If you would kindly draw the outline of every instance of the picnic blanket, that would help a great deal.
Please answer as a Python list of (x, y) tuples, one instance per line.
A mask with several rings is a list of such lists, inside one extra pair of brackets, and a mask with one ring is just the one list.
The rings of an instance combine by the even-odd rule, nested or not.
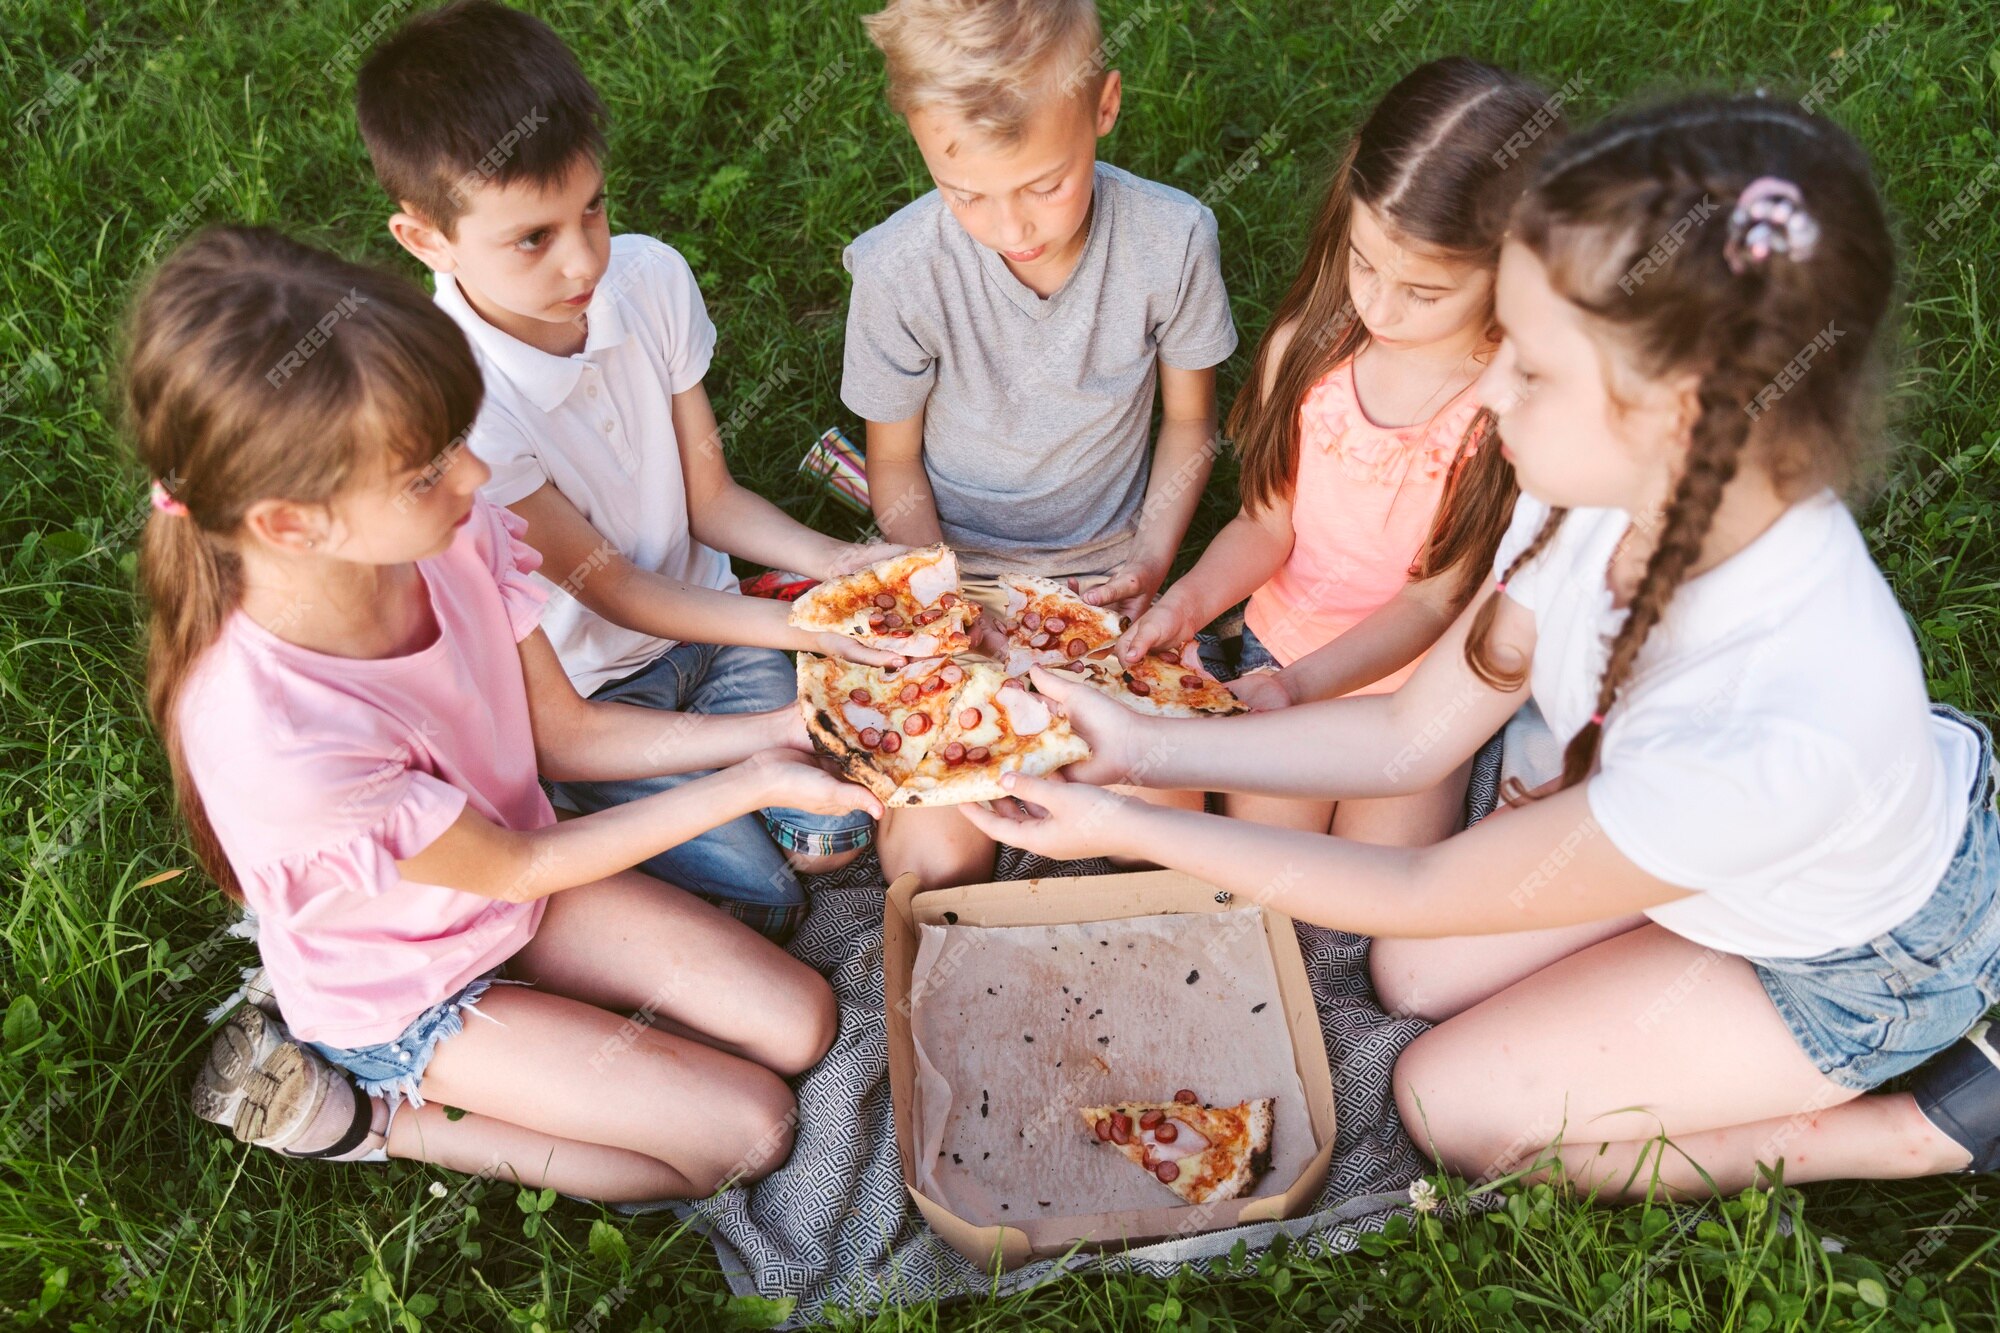
[[(1429, 1165), (1402, 1129), (1391, 1092), (1391, 1069), (1401, 1049), (1428, 1027), (1422, 1020), (1382, 1012), (1370, 991), (1365, 937), (1303, 924), (1296, 926), (1335, 1080), (1337, 1138), (1329, 1178), (1312, 1212), (1299, 1218), (1190, 1236), (1118, 1252), (1035, 1262), (995, 1280), (935, 1237), (907, 1200), (892, 1121), (883, 1002), (882, 916), (885, 888), (872, 851), (840, 873), (814, 881), (811, 908), (790, 950), (829, 978), (840, 1004), (839, 1034), (825, 1059), (796, 1083), (801, 1115), (787, 1165), (755, 1184), (678, 1208), (713, 1240), (733, 1292), (797, 1300), (789, 1325), (818, 1321), (825, 1310), (946, 1301), (967, 1295), (1017, 1291), (1074, 1270), (1135, 1271), (1163, 1277), (1186, 1265), (1205, 1271), (1240, 1239), (1254, 1256), (1284, 1231), (1308, 1254), (1346, 1251), (1408, 1200), (1407, 1188)], [(997, 879), (1112, 873), (1104, 860), (1057, 863), (1003, 847)], [(1469, 820), (1492, 809), (1499, 779), (1498, 744), (1480, 753), (1468, 799)]]

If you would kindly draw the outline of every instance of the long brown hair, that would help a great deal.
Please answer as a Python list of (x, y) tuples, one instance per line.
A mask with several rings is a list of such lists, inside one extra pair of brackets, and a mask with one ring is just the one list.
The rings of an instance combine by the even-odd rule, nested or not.
[[(1400, 237), (1454, 259), (1494, 267), (1511, 206), (1531, 177), (1533, 165), (1563, 129), (1557, 100), (1529, 81), (1469, 57), (1452, 56), (1422, 64), (1389, 89), (1342, 155), (1310, 231), (1301, 270), (1273, 313), (1249, 375), (1230, 408), (1225, 431), (1240, 453), (1242, 504), (1254, 510), (1293, 493), (1298, 466), (1300, 405), (1315, 382), (1366, 346), (1367, 329), (1354, 315), (1349, 293), (1349, 227), (1354, 201), (1363, 201)], [(1504, 531), (1516, 492), (1512, 468), (1492, 446), (1493, 416), (1483, 409), (1470, 422), (1413, 578), (1460, 568), (1465, 595), (1479, 582)], [(1278, 357), (1270, 394), (1261, 391), (1277, 329), (1295, 325), (1295, 333)]]
[(228, 896), (242, 895), (185, 764), (176, 709), (183, 686), (240, 602), (242, 567), (234, 542), (247, 509), (261, 498), (325, 504), (352, 481), (435, 459), (472, 424), (483, 394), (478, 368), (461, 330), (413, 284), (385, 272), (352, 264), (259, 227), (209, 229), (186, 242), (161, 265), (134, 304), (123, 368), (125, 426), (141, 465), (186, 512), (152, 511), (141, 536), (139, 572), (149, 616), (148, 705), (169, 758), (174, 788), (196, 855)]
[[(1721, 497), (1749, 449), (1785, 495), (1798, 496), (1825, 486), (1849, 491), (1865, 479), (1875, 459), (1879, 371), (1873, 346), (1894, 294), (1894, 248), (1866, 155), (1849, 134), (1785, 101), (1705, 95), (1614, 118), (1562, 146), (1545, 162), (1516, 213), (1511, 234), (1540, 258), (1556, 291), (1600, 322), (1635, 373), (1653, 379), (1693, 371), (1699, 374), (1698, 409), (1680, 476), (1660, 523), (1660, 536), (1610, 650), (1594, 709), (1598, 719), (1609, 713), (1643, 646), (1699, 555)], [(1763, 176), (1793, 183), (1819, 235), (1809, 257), (1775, 255), (1735, 272), (1729, 261), (1730, 211), (1745, 187)], [(1487, 682), (1511, 689), (1523, 676), (1494, 663), (1489, 639), (1497, 595), (1481, 604), (1466, 644), (1467, 662)], [(1603, 723), (1592, 720), (1566, 746), (1562, 787), (1583, 781), (1595, 763)], [(1502, 576), (1502, 583), (1544, 550), (1564, 518), (1558, 508)], [(1816, 348), (1809, 374), (1785, 373), (1808, 346)], [(1661, 258), (1670, 233), (1685, 240)]]

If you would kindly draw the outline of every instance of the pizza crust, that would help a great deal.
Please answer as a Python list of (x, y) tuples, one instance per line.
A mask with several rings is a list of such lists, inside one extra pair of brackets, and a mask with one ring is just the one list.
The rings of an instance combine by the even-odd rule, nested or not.
[[(823, 581), (793, 601), (787, 619), (791, 626), (817, 633), (838, 633), (877, 648), (917, 659), (964, 651), (972, 645), (969, 629), (977, 610), (960, 593), (956, 555), (948, 548), (940, 544), (903, 553), (850, 574)], [(892, 607), (881, 607), (874, 599), (884, 593), (895, 601)], [(898, 623), (881, 627), (876, 619), (887, 614)]]

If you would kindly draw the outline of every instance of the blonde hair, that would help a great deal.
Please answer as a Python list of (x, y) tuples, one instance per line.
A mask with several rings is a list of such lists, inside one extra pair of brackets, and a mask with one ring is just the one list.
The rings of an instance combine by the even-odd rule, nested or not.
[(863, 18), (869, 37), (886, 57), (889, 103), (902, 116), (930, 107), (945, 110), (975, 130), (1003, 144), (1016, 142), (1037, 107), (1082, 93), (1094, 100), (1103, 84), (1106, 62), (1095, 0), (891, 0), (886, 9)]

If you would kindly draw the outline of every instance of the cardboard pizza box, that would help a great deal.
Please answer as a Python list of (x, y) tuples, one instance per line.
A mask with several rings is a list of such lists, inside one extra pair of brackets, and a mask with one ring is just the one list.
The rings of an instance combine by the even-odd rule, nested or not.
[[(919, 1188), (913, 1122), (918, 1076), (910, 994), (922, 925), (1009, 926), (1094, 923), (1169, 914), (1217, 914), (1252, 905), (1218, 897), (1216, 887), (1176, 871), (1155, 871), (1092, 877), (1002, 882), (923, 892), (914, 874), (902, 876), (887, 892), (884, 928), (885, 1003), (892, 1105), (904, 1183), (916, 1206), (933, 1230), (964, 1257), (987, 1271), (1015, 1269), (1035, 1259), (1058, 1256), (1076, 1247), (1117, 1250), (1190, 1234), (1298, 1216), (1308, 1210), (1324, 1186), (1336, 1135), (1331, 1073), (1310, 985), (1290, 917), (1260, 906), (1263, 942), (1269, 947), (1315, 1152), (1291, 1181), (1263, 1181), (1253, 1196), (1200, 1206), (1183, 1203), (1015, 1223), (990, 1217), (962, 1217)], [(1278, 1112), (1298, 1116), (1301, 1109), (1290, 1106)]]

